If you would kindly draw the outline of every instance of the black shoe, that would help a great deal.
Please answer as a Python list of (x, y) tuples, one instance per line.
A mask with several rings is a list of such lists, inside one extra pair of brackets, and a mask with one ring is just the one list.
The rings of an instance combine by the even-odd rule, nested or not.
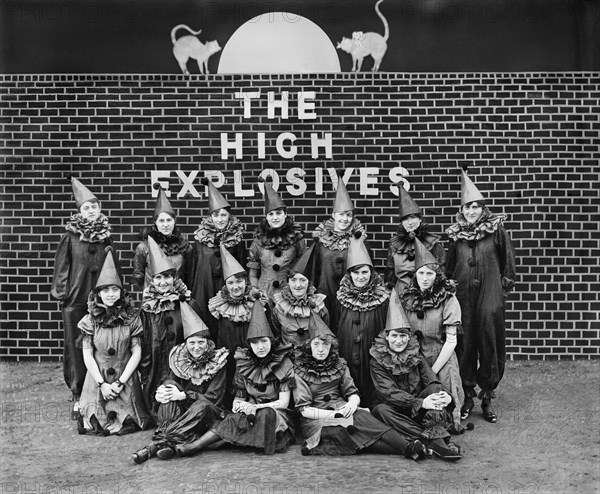
[(168, 446), (166, 446), (158, 450), (157, 455), (161, 460), (168, 460), (176, 456), (176, 453), (174, 449)]
[(419, 440), (415, 440), (408, 443), (407, 447), (404, 453), (405, 457), (412, 459), (415, 461), (429, 457), (431, 453), (425, 445)]
[(461, 420), (466, 420), (470, 415), (474, 407), (474, 402), (472, 398), (466, 398), (464, 403), (461, 409)]
[(497, 421), (497, 416), (492, 406), (491, 401), (490, 399), (484, 399), (481, 405), (483, 414), (483, 418), (488, 422), (492, 423), (496, 423)]
[(146, 461), (150, 458), (150, 453), (149, 448), (145, 447), (132, 454), (132, 458), (135, 464), (140, 464)]
[(462, 458), (461, 454), (454, 449), (455, 448), (450, 448), (444, 444), (435, 441), (431, 441), (428, 446), (432, 451), (434, 456), (443, 460), (448, 461), (456, 461)]

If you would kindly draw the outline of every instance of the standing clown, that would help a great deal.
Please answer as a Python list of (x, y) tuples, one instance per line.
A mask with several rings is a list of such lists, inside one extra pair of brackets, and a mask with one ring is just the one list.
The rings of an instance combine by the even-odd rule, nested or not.
[(71, 391), (74, 404), (72, 419), (78, 418), (79, 401), (86, 373), (81, 344), (80, 332), (77, 325), (87, 312), (88, 295), (94, 288), (106, 256), (105, 247), (112, 245), (111, 230), (107, 217), (101, 213), (101, 205), (95, 195), (76, 178), (71, 178), (74, 199), (79, 212), (71, 216), (65, 227), (67, 231), (62, 237), (56, 253), (51, 293), (53, 297), (59, 300), (62, 311), (64, 334), (63, 369), (65, 382)]
[(503, 225), (507, 215), (495, 215), (490, 212), (481, 193), (463, 170), (461, 189), (461, 209), (456, 217), (457, 221), (446, 230), (451, 242), (448, 253), (446, 272), (447, 276), (457, 281), (458, 285), (456, 296), (461, 306), (463, 333), (462, 350), (459, 354), (460, 370), (465, 396), (465, 401), (462, 410), (462, 420), (466, 419), (474, 408), (475, 387), (480, 386), (480, 397), (484, 420), (493, 423), (497, 422), (497, 416), (492, 404), (496, 389), (503, 376), (506, 358), (505, 337), (505, 301), (516, 280), (514, 247)]

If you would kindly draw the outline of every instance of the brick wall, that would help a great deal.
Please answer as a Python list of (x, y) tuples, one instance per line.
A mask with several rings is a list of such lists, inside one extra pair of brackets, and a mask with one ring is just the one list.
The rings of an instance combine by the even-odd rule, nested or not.
[[(513, 359), (597, 358), (600, 354), (598, 280), (599, 239), (600, 77), (599, 73), (437, 74), (398, 73), (328, 75), (246, 76), (98, 75), (0, 75), (3, 198), (1, 260), (1, 359), (56, 360), (61, 357), (62, 331), (58, 303), (49, 297), (54, 255), (67, 216), (75, 210), (66, 176), (76, 175), (97, 194), (111, 223), (128, 283), (138, 231), (149, 223), (153, 205), (151, 171), (172, 171), (167, 180), (183, 231), (191, 234), (206, 212), (206, 198), (176, 197), (184, 184), (176, 173), (199, 174), (193, 182), (201, 195), (205, 192), (198, 182), (207, 170), (222, 170), (225, 183), (221, 189), (232, 203), (234, 213), (247, 224), (247, 241), (263, 208), (256, 184), (260, 171), (268, 167), (278, 172), (289, 213), (310, 232), (329, 213), (333, 195), (331, 182), (324, 172), (323, 195), (318, 195), (317, 168), (355, 168), (347, 184), (362, 222), (368, 225), (377, 268), (384, 265), (386, 243), (399, 220), (388, 172), (402, 165), (407, 171), (412, 195), (426, 211), (426, 219), (437, 234), (450, 224), (459, 206), (459, 165), (469, 163), (471, 176), (490, 201), (491, 210), (509, 214), (508, 227), (517, 248), (519, 282), (508, 304), (508, 352)], [(290, 119), (268, 117), (266, 91), (290, 92)], [(244, 159), (222, 160), (220, 132), (243, 133)], [(310, 133), (332, 133), (333, 159), (311, 158)], [(295, 99), (299, 90), (316, 91), (315, 120), (299, 120)], [(293, 166), (305, 170), (306, 193), (295, 197), (287, 193), (285, 174)], [(275, 149), (275, 139), (284, 131), (296, 134), (298, 153), (294, 159), (283, 159)], [(238, 91), (262, 91), (250, 118), (243, 118), (242, 104), (232, 96)], [(360, 195), (366, 181), (358, 170), (371, 167), (380, 172), (372, 178), (376, 195)], [(241, 188), (255, 192), (255, 197), (234, 197), (234, 171), (243, 169)], [(266, 133), (265, 159), (258, 157), (257, 132)]]

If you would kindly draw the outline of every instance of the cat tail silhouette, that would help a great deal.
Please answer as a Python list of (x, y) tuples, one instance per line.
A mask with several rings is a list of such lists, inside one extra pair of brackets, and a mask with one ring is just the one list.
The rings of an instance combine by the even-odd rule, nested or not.
[(186, 25), (184, 24), (180, 24), (176, 26), (171, 30), (171, 39), (173, 44), (177, 43), (176, 42), (176, 38), (175, 35), (178, 29), (185, 29), (191, 33), (191, 34), (196, 35), (200, 34), (202, 30), (194, 31)]
[(384, 30), (383, 41), (387, 41), (389, 37), (389, 25), (386, 19), (383, 15), (379, 9), (379, 5), (385, 0), (378, 0), (378, 1), (375, 6), (375, 10), (377, 14), (381, 19), (384, 25)]

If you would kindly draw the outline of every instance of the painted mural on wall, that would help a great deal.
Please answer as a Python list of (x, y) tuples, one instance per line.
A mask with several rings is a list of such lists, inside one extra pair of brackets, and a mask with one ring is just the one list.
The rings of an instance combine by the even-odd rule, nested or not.
[[(196, 60), (201, 74), (208, 74), (208, 59), (214, 54), (221, 50), (217, 41), (209, 41), (204, 44), (196, 37), (203, 30), (194, 31), (186, 25), (181, 24), (174, 27), (171, 31), (171, 38), (173, 45), (173, 53), (184, 75), (190, 75), (187, 65), (190, 58)], [(176, 34), (179, 29), (184, 29), (192, 33), (176, 39)]]
[(360, 71), (365, 57), (372, 56), (374, 63), (371, 70), (375, 72), (378, 71), (382, 60), (387, 50), (387, 41), (389, 37), (389, 24), (379, 9), (379, 5), (384, 1), (380, 0), (375, 4), (375, 11), (382, 21), (384, 26), (384, 34), (383, 36), (378, 33), (357, 31), (352, 33), (352, 38), (348, 38), (344, 37), (340, 43), (338, 43), (337, 48), (349, 53), (352, 57), (353, 64), (352, 71)]
[[(225, 44), (217, 72), (221, 74), (242, 73), (332, 73), (341, 71), (338, 54), (328, 35), (315, 23), (299, 15), (286, 12), (271, 12), (266, 15), (262, 14), (251, 19), (238, 28)], [(337, 44), (337, 49), (352, 55), (352, 71), (361, 71), (365, 57), (373, 58), (372, 72), (378, 71), (387, 50), (387, 41), (389, 37), (389, 24), (378, 7), (385, 0), (379, 0), (375, 5), (375, 12), (382, 19), (385, 33), (354, 31), (351, 38), (344, 37)], [(208, 74), (208, 60), (213, 54), (221, 50), (218, 41), (210, 41), (204, 44), (196, 37), (202, 30), (194, 31), (185, 24), (179, 24), (172, 29), (171, 34), (174, 55), (183, 73), (189, 75), (187, 64), (190, 58), (196, 60), (201, 74)], [(176, 32), (182, 28), (191, 33), (176, 39)]]

